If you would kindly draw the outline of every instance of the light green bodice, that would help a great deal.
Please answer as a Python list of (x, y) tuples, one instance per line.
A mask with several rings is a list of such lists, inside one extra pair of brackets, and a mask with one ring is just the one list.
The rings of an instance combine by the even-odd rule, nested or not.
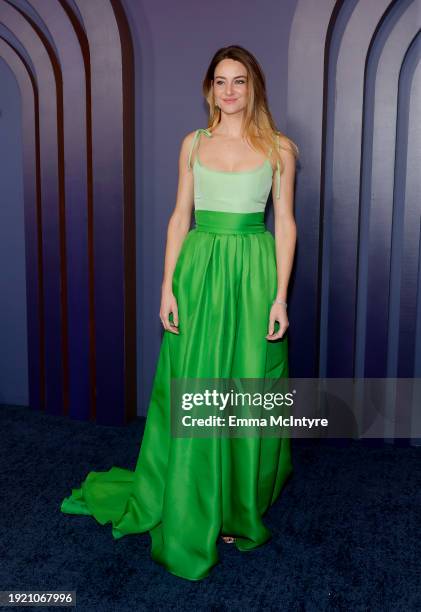
[[(247, 213), (264, 212), (269, 194), (272, 186), (273, 174), (272, 165), (267, 157), (264, 163), (253, 169), (246, 171), (233, 172), (210, 169), (201, 163), (196, 152), (193, 168), (194, 182), (194, 210), (202, 210), (237, 213)], [(190, 151), (187, 167), (191, 168), (191, 157), (193, 149), (201, 133), (209, 137), (213, 136), (209, 130), (200, 128), (195, 133)], [(280, 179), (279, 161), (276, 170), (276, 197), (279, 197)]]

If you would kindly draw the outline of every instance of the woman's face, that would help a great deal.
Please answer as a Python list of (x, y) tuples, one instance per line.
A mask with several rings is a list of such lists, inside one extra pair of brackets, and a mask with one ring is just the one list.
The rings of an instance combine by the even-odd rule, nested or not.
[(222, 111), (228, 114), (232, 114), (243, 111), (246, 108), (248, 99), (248, 82), (247, 71), (245, 67), (241, 62), (231, 59), (225, 59), (217, 64), (214, 73), (213, 86), (215, 103), (220, 107)]

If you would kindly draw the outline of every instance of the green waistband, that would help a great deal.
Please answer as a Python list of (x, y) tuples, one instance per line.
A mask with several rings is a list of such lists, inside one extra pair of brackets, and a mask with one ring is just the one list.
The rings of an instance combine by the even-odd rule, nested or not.
[(196, 223), (195, 230), (212, 233), (235, 234), (261, 233), (266, 231), (266, 227), (264, 221), (264, 212), (242, 213), (236, 213), (202, 210), (195, 210), (194, 214)]

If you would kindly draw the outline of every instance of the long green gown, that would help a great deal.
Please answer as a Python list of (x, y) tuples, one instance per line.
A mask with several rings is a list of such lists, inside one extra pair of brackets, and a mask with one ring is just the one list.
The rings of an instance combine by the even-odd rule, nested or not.
[[(236, 536), (235, 546), (241, 551), (251, 550), (267, 542), (272, 535), (261, 519), (269, 507), (276, 501), (292, 469), (289, 437), (175, 437), (171, 434), (170, 391), (171, 378), (279, 378), (288, 376), (288, 339), (286, 335), (279, 341), (267, 341), (269, 313), (277, 288), (275, 239), (264, 224), (264, 212), (272, 184), (273, 169), (269, 159), (255, 169), (241, 172), (216, 171), (202, 164), (196, 153), (193, 167), (191, 163), (193, 147), (200, 144), (200, 135), (213, 136), (208, 129), (199, 129), (195, 132), (188, 163), (194, 174), (194, 210), (196, 225), (185, 237), (173, 275), (173, 290), (179, 309), (179, 335), (164, 330), (141, 447), (134, 471), (116, 466), (105, 472), (90, 472), (78, 488), (62, 501), (60, 509), (63, 513), (91, 515), (101, 524), (111, 522), (113, 539), (149, 531), (151, 538), (151, 558), (175, 575), (192, 581), (203, 579), (219, 561), (217, 545), (221, 534)], [(276, 184), (279, 193), (280, 175), (278, 164)]]

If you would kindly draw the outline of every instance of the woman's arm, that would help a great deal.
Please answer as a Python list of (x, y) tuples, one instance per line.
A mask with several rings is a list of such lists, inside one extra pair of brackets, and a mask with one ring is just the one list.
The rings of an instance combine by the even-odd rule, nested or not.
[[(172, 290), (172, 283), (173, 275), (182, 245), (190, 227), (193, 204), (193, 175), (192, 170), (188, 168), (188, 157), (194, 134), (194, 130), (183, 139), (179, 156), (179, 179), (175, 207), (168, 222), (163, 279), (161, 289), (161, 299), (160, 318), (165, 329), (178, 335), (178, 311), (176, 299)], [(168, 319), (172, 312), (174, 325)]]
[[(277, 290), (276, 299), (287, 302), (288, 285), (292, 269), (295, 251), (297, 234), (294, 216), (294, 187), (296, 162), (294, 154), (288, 146), (288, 141), (284, 140), (283, 145), (289, 149), (280, 149), (283, 163), (283, 168), (280, 180), (280, 196), (277, 200), (275, 195), (273, 198), (275, 223), (275, 235), (277, 270)], [(269, 327), (269, 332), (266, 338), (272, 340), (282, 337), (289, 325), (286, 309), (283, 304), (273, 304), (270, 314)], [(276, 172), (274, 174), (272, 193), (276, 194)], [(274, 326), (276, 320), (280, 326), (278, 332), (274, 333)]]

